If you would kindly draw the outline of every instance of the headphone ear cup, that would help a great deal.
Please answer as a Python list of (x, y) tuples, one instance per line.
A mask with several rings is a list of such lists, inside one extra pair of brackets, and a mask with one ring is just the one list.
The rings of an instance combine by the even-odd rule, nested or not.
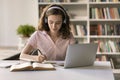
[(48, 23), (48, 21), (46, 17), (45, 19), (45, 23)]
[(66, 24), (66, 20), (64, 20), (63, 23)]
[(68, 23), (66, 21), (66, 18), (63, 22), (64, 24)]

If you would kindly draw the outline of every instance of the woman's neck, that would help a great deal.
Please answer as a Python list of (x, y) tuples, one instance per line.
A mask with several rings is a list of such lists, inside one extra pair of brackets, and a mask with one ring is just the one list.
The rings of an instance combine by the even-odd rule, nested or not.
[(60, 34), (56, 33), (49, 32), (49, 35), (52, 37), (58, 37), (59, 35)]
[(57, 33), (49, 33), (51, 32), (48, 33), (53, 41), (56, 42), (56, 41), (60, 35)]

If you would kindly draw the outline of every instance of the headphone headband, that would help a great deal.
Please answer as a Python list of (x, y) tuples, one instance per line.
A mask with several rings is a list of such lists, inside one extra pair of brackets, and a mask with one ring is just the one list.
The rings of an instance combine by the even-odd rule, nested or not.
[(48, 10), (46, 12), (53, 9), (57, 9), (61, 10), (64, 14), (65, 15), (66, 14), (64, 10), (62, 8), (55, 6), (48, 8)]
[[(46, 12), (47, 14), (48, 11), (53, 9), (57, 9), (61, 10), (64, 14), (65, 18), (63, 22), (64, 23), (66, 23), (66, 13), (62, 8), (55, 6), (53, 6), (49, 8), (48, 9)], [(45, 23), (47, 23), (47, 20), (45, 18)]]

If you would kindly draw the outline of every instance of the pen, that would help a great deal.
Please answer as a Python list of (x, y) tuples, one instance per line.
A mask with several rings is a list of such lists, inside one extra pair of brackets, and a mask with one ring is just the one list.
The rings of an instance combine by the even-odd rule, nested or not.
[(31, 54), (32, 55), (39, 55), (37, 54), (42, 55), (43, 55), (42, 52), (38, 49), (34, 50), (33, 50)]
[(38, 49), (39, 53), (37, 53), (43, 55), (41, 51), (41, 50)]

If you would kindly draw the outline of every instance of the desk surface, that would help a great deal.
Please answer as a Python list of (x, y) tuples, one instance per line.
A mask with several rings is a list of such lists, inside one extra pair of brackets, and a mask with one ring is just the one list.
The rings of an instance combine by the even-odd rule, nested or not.
[[(93, 66), (83, 67), (75, 68), (65, 69), (61, 66), (56, 66), (56, 70), (52, 71), (25, 71), (15, 72), (11, 72), (10, 73), (9, 68), (0, 68), (0, 80), (81, 80), (79, 79), (84, 80), (114, 80), (114, 78), (112, 70), (110, 66), (110, 62), (97, 62), (99, 61), (95, 62)], [(1, 60), (0, 63), (2, 62)]]

